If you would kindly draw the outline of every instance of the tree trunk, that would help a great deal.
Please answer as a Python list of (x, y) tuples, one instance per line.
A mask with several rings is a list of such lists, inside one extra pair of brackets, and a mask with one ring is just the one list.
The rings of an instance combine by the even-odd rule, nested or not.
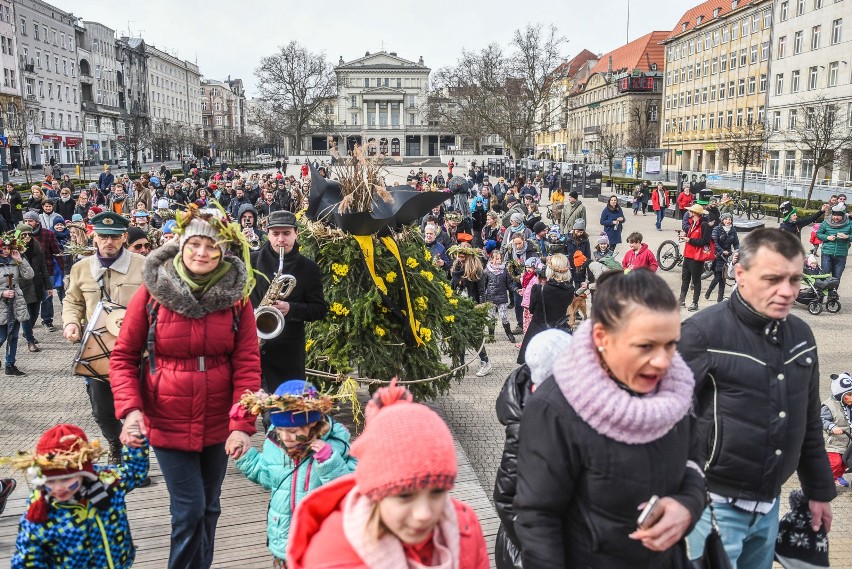
[(805, 210), (809, 207), (809, 203), (812, 197), (812, 194), (814, 189), (817, 176), (819, 168), (814, 165), (814, 169), (807, 194), (806, 201), (804, 207)]
[(741, 183), (740, 194), (741, 198), (744, 193), (744, 189), (747, 165), (743, 164), (742, 168), (741, 177)]
[(294, 139), (294, 154), (298, 155), (301, 153), (302, 141), (302, 133), (301, 129), (296, 129)]
[(609, 176), (610, 180), (612, 179), (613, 175), (613, 160), (611, 157), (609, 160)]

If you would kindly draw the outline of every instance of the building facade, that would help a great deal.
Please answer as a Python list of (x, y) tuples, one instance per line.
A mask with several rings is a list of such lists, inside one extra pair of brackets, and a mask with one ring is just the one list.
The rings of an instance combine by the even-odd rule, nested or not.
[(120, 105), (124, 89), (121, 69), (117, 60), (118, 54), (115, 30), (97, 22), (83, 21), (78, 23), (76, 30), (78, 64), (80, 72), (81, 106), (83, 130), (83, 158), (89, 165), (111, 163), (124, 153), (119, 150), (120, 145), (117, 136), (123, 132), (123, 111)]
[(245, 93), (241, 79), (228, 79), (223, 81), (202, 78), (200, 90), (200, 107), (204, 139), (204, 143), (211, 158), (234, 158), (238, 152), (237, 147), (238, 139), (246, 134), (246, 106)]
[(158, 133), (162, 133), (164, 138), (179, 141), (174, 145), (164, 145), (160, 148), (153, 144), (147, 151), (147, 158), (157, 160), (180, 159), (181, 155), (191, 154), (193, 146), (199, 145), (202, 140), (201, 83), (202, 77), (197, 64), (183, 60), (148, 44), (146, 52), (148, 56), (148, 106), (150, 110), (151, 126), (155, 139)]
[[(592, 157), (598, 162), (603, 162), (606, 147), (615, 149), (619, 156), (629, 153), (631, 130), (636, 128), (634, 115), (637, 111), (643, 113), (643, 123), (639, 127), (647, 130), (646, 120), (653, 124), (658, 121), (662, 95), (664, 53), (660, 43), (669, 33), (657, 31), (645, 35), (600, 57), (590, 72), (587, 80), (577, 85), (568, 98), (567, 125), (566, 139), (568, 151), (572, 156), (585, 155)], [(659, 143), (658, 137), (645, 137), (641, 144), (643, 152), (656, 149)]]
[[(0, 86), (0, 107), (6, 130), (6, 135), (11, 145), (18, 142), (14, 132), (23, 126), (21, 115), (22, 109), (20, 72), (19, 61), (15, 36), (15, 25), (14, 14), (11, 0), (0, 0), (0, 65), (3, 69), (3, 82)], [(8, 143), (4, 149), (7, 164), (11, 159), (10, 146)], [(18, 149), (18, 161), (21, 146), (17, 143)]]
[[(834, 105), (846, 129), (852, 129), (852, 38), (852, 12), (848, 3), (831, 0), (785, 0), (775, 3), (767, 123), (773, 134), (769, 143), (769, 158), (764, 172), (771, 179), (782, 179), (809, 183), (814, 172), (814, 157), (796, 145), (796, 130), (808, 113), (808, 101), (815, 101), (818, 97)], [(852, 179), (852, 149), (848, 149), (831, 167), (817, 172), (817, 181), (835, 184)]]
[(692, 8), (683, 15), (663, 43), (666, 47), (665, 80), (663, 96), (662, 146), (668, 150), (667, 165), (686, 171), (721, 172), (736, 170), (738, 166), (731, 158), (730, 151), (722, 146), (725, 130), (764, 120), (767, 106), (772, 26), (772, 0), (737, 0), (721, 2), (710, 0)]
[(148, 102), (147, 44), (140, 38), (121, 37), (116, 43), (117, 53), (117, 62), (120, 66), (119, 81), (119, 107), (123, 115), (118, 122), (116, 138), (121, 159), (136, 163), (143, 162), (146, 133), (150, 126)]
[(33, 131), (28, 141), (28, 148), (18, 150), (26, 153), (30, 163), (34, 165), (46, 165), (52, 162), (67, 165), (78, 164), (82, 158), (81, 145), (82, 141), (79, 85), (75, 31), (76, 17), (40, 0), (16, 0), (14, 4), (15, 38), (18, 53), (23, 63), (24, 98), (25, 114), (32, 119)]
[(327, 136), (331, 134), (340, 149), (350, 149), (356, 144), (375, 143), (379, 152), (392, 156), (439, 156), (442, 151), (461, 147), (461, 143), (454, 134), (441, 133), (439, 126), (429, 125), (426, 109), (430, 69), (425, 66), (422, 57), (416, 63), (400, 57), (396, 53), (382, 51), (347, 62), (341, 57), (335, 69), (337, 80), (337, 97), (326, 106), (326, 115), (329, 119), (331, 132), (308, 136), (302, 145), (306, 152), (322, 153), (328, 150)]

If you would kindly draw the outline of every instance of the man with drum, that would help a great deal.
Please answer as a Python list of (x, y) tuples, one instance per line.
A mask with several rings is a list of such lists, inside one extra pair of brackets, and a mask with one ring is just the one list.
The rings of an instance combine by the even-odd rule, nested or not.
[[(70, 342), (75, 343), (86, 340), (83, 336), (83, 331), (101, 301), (109, 301), (126, 307), (143, 280), (144, 257), (125, 249), (129, 220), (113, 212), (104, 212), (93, 217), (95, 254), (79, 261), (73, 265), (62, 311), (64, 337)], [(121, 460), (121, 444), (119, 440), (122, 424), (115, 416), (113, 397), (107, 377), (87, 381), (87, 390), (92, 407), (93, 416), (110, 447), (109, 464), (119, 464)]]

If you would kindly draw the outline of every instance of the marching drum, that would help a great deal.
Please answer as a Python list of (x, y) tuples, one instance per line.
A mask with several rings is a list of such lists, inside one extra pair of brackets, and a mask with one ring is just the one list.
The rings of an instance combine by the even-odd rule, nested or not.
[(117, 338), (127, 307), (102, 299), (97, 305), (83, 335), (80, 349), (74, 361), (74, 374), (103, 381), (109, 381), (109, 359)]

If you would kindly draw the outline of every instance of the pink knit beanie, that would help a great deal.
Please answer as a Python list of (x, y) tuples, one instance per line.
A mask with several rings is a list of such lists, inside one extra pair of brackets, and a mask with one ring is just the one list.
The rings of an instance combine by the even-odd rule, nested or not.
[(396, 384), (395, 379), (389, 387), (379, 389), (366, 408), (366, 428), (352, 445), (351, 452), (358, 460), (355, 476), (358, 491), (375, 501), (407, 491), (429, 488), (452, 489), (457, 473), (457, 465), (453, 438), (448, 427), (435, 412), (422, 404), (414, 403), (411, 393)]

